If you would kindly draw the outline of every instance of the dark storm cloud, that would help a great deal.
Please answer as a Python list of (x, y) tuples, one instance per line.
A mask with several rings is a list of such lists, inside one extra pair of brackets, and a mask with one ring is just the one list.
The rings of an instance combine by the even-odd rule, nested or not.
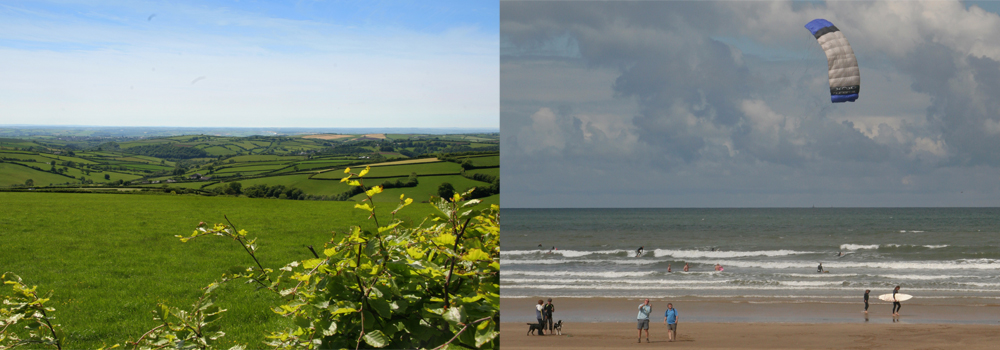
[[(937, 199), (941, 206), (961, 203), (964, 197), (946, 197), (970, 187), (981, 196), (969, 205), (982, 205), (982, 197), (999, 191), (990, 179), (1000, 164), (1000, 108), (1000, 44), (987, 37), (967, 39), (964, 32), (1000, 29), (1000, 18), (950, 3), (836, 3), (804, 6), (781, 2), (505, 3), (501, 3), (501, 41), (511, 49), (501, 53), (501, 129), (507, 142), (502, 147), (502, 177), (518, 176), (502, 199), (514, 206), (716, 206), (797, 205), (826, 198), (841, 205), (936, 205), (930, 193), (948, 194)], [(850, 29), (850, 40), (862, 59), (862, 98), (855, 104), (830, 104), (821, 48), (802, 26), (808, 19), (826, 17)], [(780, 61), (753, 54), (771, 47), (784, 52)], [(738, 200), (728, 201), (726, 194), (738, 195)]]

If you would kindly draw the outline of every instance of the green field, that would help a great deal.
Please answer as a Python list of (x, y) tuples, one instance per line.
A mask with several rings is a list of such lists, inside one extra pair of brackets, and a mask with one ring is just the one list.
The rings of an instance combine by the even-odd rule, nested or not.
[(74, 180), (64, 176), (58, 175), (43, 171), (40, 171), (20, 165), (8, 163), (0, 163), (0, 186), (24, 185), (26, 180), (32, 179), (36, 186), (43, 186), (52, 183), (63, 183)]
[[(150, 312), (160, 302), (186, 309), (200, 294), (200, 288), (219, 278), (226, 270), (250, 266), (253, 262), (234, 241), (217, 237), (206, 237), (183, 244), (173, 235), (189, 235), (199, 221), (221, 222), (226, 214), (240, 228), (259, 238), (259, 255), (265, 267), (278, 268), (291, 261), (312, 258), (305, 245), (323, 246), (331, 231), (342, 232), (352, 224), (371, 225), (363, 211), (354, 209), (351, 202), (323, 202), (173, 195), (147, 195), (16, 193), (0, 193), (0, 250), (0, 268), (21, 275), (27, 285), (37, 285), (40, 292), (55, 291), (49, 304), (57, 309), (52, 314), (67, 334), (63, 349), (94, 348), (135, 339), (156, 325)], [(279, 300), (271, 292), (255, 291), (252, 285), (229, 283), (216, 292), (218, 305), (228, 310), (219, 322), (227, 334), (219, 347), (227, 348), (236, 343), (249, 344), (248, 348), (262, 348), (265, 331), (290, 326), (288, 321), (268, 309)], [(426, 204), (415, 204), (399, 213), (407, 220), (419, 220), (433, 210)]]

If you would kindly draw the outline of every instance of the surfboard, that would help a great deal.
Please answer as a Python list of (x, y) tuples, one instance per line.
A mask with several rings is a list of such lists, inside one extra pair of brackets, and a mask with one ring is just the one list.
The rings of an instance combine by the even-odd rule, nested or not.
[[(908, 300), (912, 298), (912, 295), (900, 293), (896, 293), (896, 300), (900, 301), (904, 301)], [(877, 297), (881, 300), (889, 302), (893, 302), (893, 294), (889, 293), (891, 294), (886, 294), (880, 295)]]

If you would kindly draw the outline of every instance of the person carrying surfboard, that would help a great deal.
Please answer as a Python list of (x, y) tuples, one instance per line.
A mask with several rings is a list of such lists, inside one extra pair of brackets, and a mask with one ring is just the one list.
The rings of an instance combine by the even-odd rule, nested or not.
[(895, 316), (899, 316), (899, 310), (901, 309), (901, 305), (896, 296), (899, 292), (900, 286), (896, 286), (893, 291), (893, 313), (891, 313)]

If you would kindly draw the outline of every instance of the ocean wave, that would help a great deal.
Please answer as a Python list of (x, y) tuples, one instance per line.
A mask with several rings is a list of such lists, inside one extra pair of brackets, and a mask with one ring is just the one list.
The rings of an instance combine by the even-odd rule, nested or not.
[(630, 280), (620, 279), (612, 280), (608, 279), (604, 280), (582, 279), (547, 279), (525, 278), (505, 278), (501, 277), (501, 283), (524, 283), (529, 284), (546, 283), (550, 284), (561, 283), (590, 283), (591, 286), (597, 287), (606, 284), (649, 284), (672, 285), (696, 285), (719, 284), (729, 283), (732, 281), (722, 280), (689, 280), (685, 281), (661, 279), (628, 279)]
[(921, 247), (931, 249), (938, 249), (947, 247), (950, 245), (922, 245), (900, 244), (885, 244), (881, 245), (877, 244), (868, 245), (856, 244), (842, 244), (840, 247), (841, 250), (854, 251), (852, 250), (873, 249), (887, 248), (916, 247)]
[(501, 251), (501, 257), (506, 256), (538, 255), (558, 254), (567, 257), (580, 257), (594, 254), (609, 255), (628, 255), (632, 251), (624, 250), (612, 250), (590, 251), (562, 250), (557, 249), (552, 251), (546, 250), (523, 250)]
[(659, 273), (658, 271), (646, 271), (642, 272), (632, 271), (617, 271), (595, 272), (562, 271), (561, 271), (501, 271), (501, 278), (511, 275), (534, 276), (561, 276), (584, 277), (602, 277), (606, 278), (627, 277), (638, 277), (647, 276)]
[(879, 245), (876, 244), (872, 245), (868, 245), (848, 244), (842, 244), (840, 247), (841, 250), (850, 250), (871, 249), (878, 249)]
[(654, 249), (654, 257), (692, 258), (733, 258), (740, 257), (763, 256), (769, 257), (808, 254), (816, 254), (819, 252), (812, 252), (788, 250), (775, 250), (753, 251), (714, 251), (692, 250), (680, 250)]
[(875, 276), (890, 279), (920, 280), (937, 280), (941, 279), (964, 278), (983, 278), (979, 276), (961, 275), (906, 275), (884, 274), (880, 274)]
[[(920, 261), (898, 262), (846, 262), (842, 261), (830, 262), (824, 262), (824, 268), (828, 270), (855, 268), (876, 268), (896, 270), (959, 270), (963, 269), (976, 270), (992, 270), (1000, 268), (1000, 260), (992, 259), (962, 259), (951, 261)], [(718, 261), (708, 260), (694, 260), (689, 262), (709, 265), (718, 263), (725, 267), (788, 269), (795, 268), (815, 270), (817, 263), (806, 261), (755, 261), (733, 260)]]

